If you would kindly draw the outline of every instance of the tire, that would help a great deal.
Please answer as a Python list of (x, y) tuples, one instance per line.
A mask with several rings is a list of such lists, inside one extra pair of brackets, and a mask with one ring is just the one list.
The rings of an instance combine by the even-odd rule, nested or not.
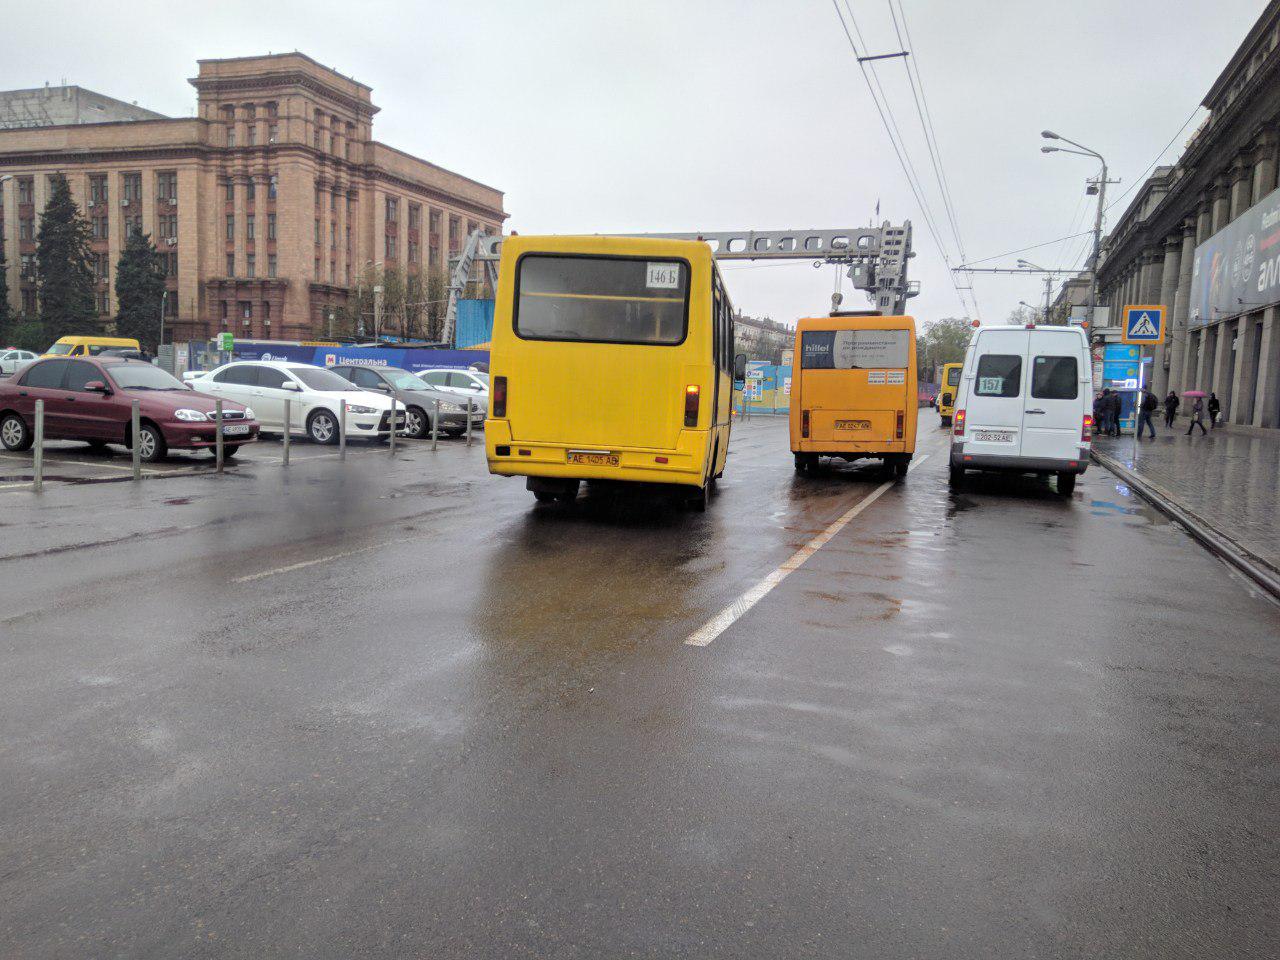
[(898, 480), (904, 479), (908, 474), (910, 462), (906, 457), (898, 457), (893, 461), (892, 466), (893, 477)]
[(0, 441), (7, 450), (20, 452), (29, 449), (34, 441), (34, 435), (32, 430), (21, 416), (15, 413), (8, 413), (0, 422)]
[(576, 502), (579, 493), (580, 483), (578, 480), (571, 480), (566, 482), (565, 487), (554, 494), (555, 499), (564, 504), (571, 504)]
[(962, 467), (951, 465), (949, 469), (949, 484), (954, 488), (964, 485), (966, 470)]
[(107, 450), (108, 446), (107, 441), (96, 439), (86, 441), (90, 450), (96, 453), (100, 453)]
[(430, 434), (430, 418), (421, 407), (412, 406), (407, 408), (406, 413), (405, 431), (408, 437), (415, 439), (422, 439)]
[(539, 490), (533, 492), (537, 503), (549, 503), (554, 502), (557, 498), (557, 494), (550, 491)]
[[(223, 451), (224, 459), (230, 459), (236, 455), (240, 448), (240, 444), (225, 444), (224, 442)], [(213, 449), (216, 458), (216, 447), (211, 449)]]
[(445, 436), (453, 438), (458, 438), (464, 436), (465, 432), (465, 429), (460, 430), (456, 429), (443, 430), (439, 431)]
[(808, 464), (806, 455), (801, 453), (794, 453), (794, 468), (797, 473), (804, 473)]
[(952, 418), (948, 416), (942, 416), (940, 419), (940, 426), (943, 428), (947, 428), (951, 427), (952, 423)]
[(306, 423), (307, 434), (313, 442), (323, 445), (336, 445), (339, 440), (339, 425), (337, 417), (330, 411), (325, 408), (312, 412)]
[(140, 459), (144, 462), (151, 463), (163, 459), (167, 454), (167, 444), (159, 428), (153, 424), (144, 422), (141, 426), (139, 431)]
[(689, 509), (698, 513), (705, 513), (708, 505), (710, 493), (710, 489), (709, 485), (705, 484), (687, 498), (686, 503)]
[(1077, 474), (1073, 472), (1061, 472), (1057, 474), (1057, 488), (1059, 493), (1064, 496), (1070, 496), (1073, 492), (1076, 486)]

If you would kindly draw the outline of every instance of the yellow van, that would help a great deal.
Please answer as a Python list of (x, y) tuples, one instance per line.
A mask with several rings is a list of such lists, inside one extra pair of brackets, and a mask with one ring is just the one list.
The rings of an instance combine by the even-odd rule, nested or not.
[(941, 426), (947, 427), (951, 425), (954, 412), (955, 400), (960, 382), (963, 363), (957, 362), (943, 365), (941, 373), (941, 386), (937, 404), (938, 411), (941, 419)]
[(815, 470), (822, 455), (851, 461), (863, 458), (880, 458), (896, 477), (904, 477), (914, 453), (918, 407), (915, 320), (908, 316), (883, 316), (870, 312), (843, 312), (823, 318), (799, 319), (795, 335), (790, 412), (790, 441), (797, 471)]
[(138, 339), (98, 336), (64, 336), (55, 342), (43, 356), (95, 356), (105, 349), (124, 349), (129, 348), (141, 351), (141, 347)]
[(710, 485), (726, 469), (735, 365), (732, 308), (708, 243), (646, 238), (513, 235), (503, 240), (490, 359), (490, 409), (485, 425), (486, 456), (491, 474), (523, 476), (538, 502), (575, 500), (582, 479), (676, 485), (695, 509), (705, 509)]

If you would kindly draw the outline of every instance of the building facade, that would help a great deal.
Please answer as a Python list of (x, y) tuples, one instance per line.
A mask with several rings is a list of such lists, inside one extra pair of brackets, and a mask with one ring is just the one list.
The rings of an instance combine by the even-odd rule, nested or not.
[(1165, 345), (1155, 348), (1150, 381), (1156, 393), (1197, 389), (1218, 394), (1226, 422), (1260, 428), (1280, 428), (1280, 283), (1276, 283), (1275, 243), (1280, 243), (1278, 176), (1280, 165), (1280, 0), (1271, 1), (1201, 103), (1210, 112), (1173, 166), (1161, 167), (1143, 184), (1104, 242), (1099, 272), (1099, 303), (1109, 307), (1115, 324), (1125, 304), (1165, 304), (1169, 327)]
[(12, 307), (31, 316), (36, 313), (35, 232), (55, 174), (63, 174), (90, 225), (100, 320), (106, 326), (116, 311), (115, 266), (130, 231), (150, 235), (165, 260), (168, 276), (166, 340), (204, 339), (224, 330), (244, 338), (307, 339), (321, 333), (369, 268), (397, 267), (405, 272), (445, 270), (472, 230), (500, 233), (505, 216), (502, 192), (374, 140), (371, 89), (298, 53), (201, 61), (191, 84), (197, 89), (197, 116), (0, 126), (0, 233), (5, 250)]

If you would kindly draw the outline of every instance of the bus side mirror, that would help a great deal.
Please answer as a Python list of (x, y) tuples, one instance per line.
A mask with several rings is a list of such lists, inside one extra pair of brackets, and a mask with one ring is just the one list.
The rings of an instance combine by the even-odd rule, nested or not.
[(737, 354), (734, 360), (734, 371), (733, 376), (735, 383), (740, 382), (745, 382), (746, 372), (747, 358), (745, 354)]

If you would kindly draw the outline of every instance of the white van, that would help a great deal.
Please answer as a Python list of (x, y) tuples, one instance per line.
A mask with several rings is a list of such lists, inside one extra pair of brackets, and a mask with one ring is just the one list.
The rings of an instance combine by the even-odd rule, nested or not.
[(1069, 495), (1088, 465), (1092, 436), (1092, 365), (1086, 333), (1078, 327), (1030, 325), (983, 327), (975, 332), (967, 351), (955, 401), (950, 467), (951, 484), (961, 484), (967, 469), (1056, 474), (1059, 493)]

